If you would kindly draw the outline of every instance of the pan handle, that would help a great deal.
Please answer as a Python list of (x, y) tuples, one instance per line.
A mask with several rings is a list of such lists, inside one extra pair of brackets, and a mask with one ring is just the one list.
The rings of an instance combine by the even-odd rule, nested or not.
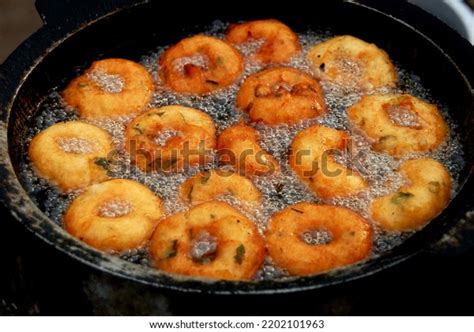
[(57, 28), (79, 26), (98, 17), (102, 16), (106, 14), (127, 6), (139, 3), (145, 1), (129, 0), (108, 0), (104, 1), (90, 0), (36, 0), (35, 3), (36, 8), (45, 26), (53, 26)]

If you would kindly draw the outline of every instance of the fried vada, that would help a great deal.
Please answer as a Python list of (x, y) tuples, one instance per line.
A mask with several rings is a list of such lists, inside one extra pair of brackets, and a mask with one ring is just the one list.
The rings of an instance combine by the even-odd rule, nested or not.
[(78, 110), (80, 117), (85, 118), (102, 118), (122, 116), (140, 112), (145, 108), (151, 99), (153, 94), (154, 88), (153, 78), (146, 68), (139, 64), (129, 60), (113, 58), (96, 61), (80, 76), (71, 81), (62, 94), (64, 101), (70, 106)]
[(333, 154), (344, 151), (349, 141), (350, 136), (346, 132), (318, 125), (314, 125), (298, 133), (293, 140), (289, 156), (289, 164), (292, 169), (300, 179), (304, 183), (318, 196), (324, 199), (331, 199), (353, 195), (365, 190), (368, 186), (365, 180), (358, 172), (336, 162), (334, 158)]
[(396, 69), (386, 52), (379, 48), (374, 44), (368, 43), (355, 37), (347, 35), (332, 38), (328, 40), (318, 44), (311, 48), (308, 54), (308, 58), (316, 76), (322, 80), (332, 82), (350, 88), (366, 91), (382, 87), (395, 87), (398, 81)]
[(391, 231), (412, 231), (420, 229), (428, 223), (439, 214), (448, 204), (451, 198), (452, 184), (452, 179), (445, 167), (437, 161), (432, 159), (405, 160), (400, 167), (399, 172), (407, 179), (407, 184), (403, 186), (396, 192), (373, 200), (369, 208), (370, 215), (373, 220), (384, 229)]
[(279, 21), (272, 19), (266, 20), (259, 20), (230, 25), (226, 33), (226, 40), (231, 43), (237, 45), (255, 41), (262, 41), (262, 45), (257, 49), (253, 57), (257, 62), (274, 64), (288, 62), (292, 57), (300, 52), (301, 48), (298, 36), (286, 25)]
[(149, 251), (155, 266), (161, 270), (182, 275), (203, 277), (212, 279), (235, 280), (249, 280), (253, 278), (263, 262), (265, 254), (265, 244), (257, 229), (256, 225), (235, 209), (225, 202), (210, 201), (193, 207), (188, 211), (179, 213), (165, 219), (158, 224), (151, 241)]
[(372, 248), (372, 229), (369, 223), (356, 213), (346, 208), (328, 205), (318, 205), (304, 202), (290, 206), (276, 213), (272, 217), (265, 234), (269, 255), (278, 267), (285, 268), (290, 274), (300, 276), (317, 274), (358, 262), (367, 258)]
[(182, 200), (194, 205), (218, 198), (220, 196), (227, 195), (231, 195), (248, 205), (256, 207), (261, 201), (261, 194), (252, 182), (252, 181), (245, 177), (228, 170), (217, 169), (208, 171), (201, 172), (186, 180), (180, 187), (180, 196)]
[(241, 174), (247, 176), (270, 176), (279, 172), (280, 167), (276, 159), (262, 148), (259, 142), (260, 138), (258, 131), (250, 126), (241, 123), (227, 128), (219, 135), (217, 142), (217, 146), (220, 162), (226, 165), (231, 165)]
[(74, 199), (65, 214), (64, 219), (65, 228), (69, 233), (93, 247), (100, 250), (121, 252), (127, 250), (141, 247), (150, 238), (157, 223), (163, 214), (161, 200), (145, 186), (135, 181), (123, 179), (115, 179), (88, 187), (81, 195)]
[(132, 163), (136, 164), (139, 168), (146, 172), (161, 171), (169, 172), (180, 171), (190, 166), (207, 163), (216, 144), (215, 127), (212, 118), (207, 114), (197, 109), (176, 105), (152, 109), (140, 115), (129, 124), (125, 131), (126, 142), (125, 143), (126, 149), (129, 153)]
[(113, 149), (111, 137), (106, 131), (90, 124), (85, 123), (78, 121), (70, 121), (57, 123), (42, 131), (33, 138), (29, 146), (28, 154), (33, 166), (40, 176), (45, 178), (55, 184), (63, 191), (67, 192), (83, 188), (91, 184), (105, 181), (108, 177), (108, 158)]
[(159, 59), (159, 74), (164, 85), (177, 92), (182, 93), (202, 95), (224, 88), (232, 84), (239, 78), (243, 71), (244, 67), (242, 55), (233, 47), (225, 41), (213, 37), (202, 35), (197, 35), (182, 40), (175, 45), (167, 49)]
[(375, 151), (386, 152), (395, 157), (401, 157), (409, 153), (424, 152), (431, 152), (445, 142), (448, 132), (448, 127), (437, 107), (411, 95), (402, 95), (391, 94), (387, 95), (377, 95), (363, 96), (361, 100), (347, 110), (348, 119), (372, 141)]
[(287, 67), (275, 67), (261, 71), (250, 76), (243, 82), (237, 95), (236, 102), (237, 107), (243, 111), (249, 114), (252, 121), (256, 122), (260, 121), (270, 125), (283, 124), (293, 124), (305, 119), (314, 118), (326, 113), (326, 107), (323, 90), (317, 80), (311, 76), (299, 70)]

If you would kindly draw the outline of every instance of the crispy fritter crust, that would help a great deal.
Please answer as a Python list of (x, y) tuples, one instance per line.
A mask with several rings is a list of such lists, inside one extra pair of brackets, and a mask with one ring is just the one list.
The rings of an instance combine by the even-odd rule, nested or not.
[(239, 173), (248, 176), (269, 176), (280, 171), (280, 167), (276, 159), (267, 152), (263, 150), (259, 143), (259, 133), (253, 128), (243, 124), (238, 124), (224, 130), (218, 138), (217, 147), (221, 162), (225, 164), (234, 166)]
[[(64, 224), (67, 231), (76, 237), (97, 249), (118, 252), (140, 247), (150, 238), (157, 223), (163, 213), (160, 199), (145, 186), (135, 181), (123, 179), (115, 179), (88, 187), (85, 192), (73, 200), (64, 217)], [(100, 216), (100, 210), (106, 204), (115, 201), (125, 202), (131, 206), (130, 212), (122, 216), (112, 217)]]
[[(156, 171), (179, 171), (189, 166), (207, 163), (216, 144), (215, 129), (212, 118), (207, 114), (199, 110), (177, 105), (173, 105), (150, 110), (134, 119), (127, 127), (125, 131), (125, 146), (131, 157), (131, 162), (135, 164), (141, 169), (147, 172)], [(157, 142), (157, 137), (163, 134), (165, 130), (173, 130), (177, 134), (168, 138), (163, 143)]]
[(240, 24), (234, 24), (229, 27), (226, 33), (226, 40), (233, 44), (240, 44), (255, 40), (263, 40), (263, 44), (256, 52), (253, 57), (256, 61), (264, 63), (281, 63), (289, 61), (292, 57), (300, 52), (301, 48), (298, 37), (290, 28), (281, 22), (273, 19), (261, 20), (252, 21)]
[[(313, 275), (358, 262), (368, 257), (372, 247), (372, 229), (368, 222), (356, 213), (348, 209), (340, 207), (327, 205), (319, 205), (308, 203), (300, 203), (288, 207), (274, 214), (271, 219), (265, 235), (269, 255), (277, 265), (285, 269), (292, 275)], [(327, 244), (311, 245), (303, 241), (302, 236), (304, 232), (322, 230), (329, 232), (331, 239)]]
[[(183, 275), (198, 276), (214, 279), (237, 280), (251, 280), (263, 262), (265, 254), (265, 245), (255, 225), (242, 214), (224, 202), (211, 201), (193, 207), (188, 211), (176, 214), (160, 222), (155, 231), (150, 244), (150, 254), (156, 267), (165, 271)], [(197, 262), (191, 258), (190, 253), (193, 239), (203, 232), (206, 232), (217, 239), (217, 250), (214, 259), (207, 262)]]
[[(446, 139), (448, 131), (448, 127), (437, 107), (413, 96), (409, 95), (391, 95), (379, 95), (363, 96), (359, 102), (349, 108), (347, 112), (349, 120), (359, 129), (363, 131), (373, 142), (373, 148), (377, 151), (386, 152), (395, 157), (401, 157), (409, 153), (420, 152), (428, 152), (433, 150), (440, 146)], [(391, 108), (401, 108), (415, 115), (417, 119), (417, 126), (404, 126), (393, 122), (390, 117), (389, 112)]]
[[(159, 74), (164, 84), (176, 92), (202, 95), (228, 86), (235, 82), (240, 76), (244, 70), (243, 57), (236, 49), (226, 42), (216, 38), (203, 35), (198, 35), (182, 40), (165, 51), (159, 60)], [(207, 63), (205, 66), (189, 63), (182, 66), (178, 65), (177, 60), (185, 58), (190, 58), (197, 55), (203, 57)]]
[(284, 123), (289, 124), (296, 123), (304, 119), (314, 118), (326, 113), (326, 108), (323, 91), (317, 80), (311, 76), (301, 71), (292, 68), (282, 67), (276, 67), (261, 71), (248, 77), (241, 86), (237, 96), (236, 103), (238, 108), (248, 113), (251, 119), (256, 122), (261, 121), (271, 125)]
[[(68, 105), (78, 109), (79, 113), (82, 118), (98, 118), (122, 116), (139, 112), (143, 110), (151, 99), (154, 89), (153, 78), (143, 65), (128, 60), (112, 58), (93, 62), (90, 68), (85, 71), (84, 74), (72, 80), (62, 94), (63, 98)], [(124, 87), (120, 92), (114, 93), (105, 91), (89, 76), (95, 72), (101, 72), (111, 75), (118, 75), (124, 82)]]
[(428, 223), (439, 214), (449, 203), (451, 195), (452, 185), (452, 179), (445, 167), (437, 161), (432, 159), (420, 159), (416, 160), (410, 160), (403, 163), (399, 170), (405, 177), (408, 182), (408, 184), (400, 188), (397, 192), (381, 197), (374, 199), (369, 208), (371, 218), (383, 228), (392, 231), (412, 231), (420, 229)]
[(367, 188), (367, 183), (357, 172), (337, 163), (331, 155), (334, 150), (344, 151), (350, 137), (346, 132), (318, 125), (314, 125), (298, 133), (293, 140), (289, 157), (289, 165), (297, 175), (315, 194), (324, 199), (329, 199), (353, 195)]
[[(46, 178), (61, 189), (66, 192), (82, 188), (94, 183), (102, 182), (108, 179), (107, 172), (107, 162), (108, 154), (113, 150), (111, 138), (107, 132), (95, 126), (77, 121), (71, 121), (57, 123), (42, 131), (34, 137), (30, 144), (28, 153), (34, 167), (41, 177)], [(60, 140), (70, 140), (77, 139), (85, 141), (89, 148), (85, 151), (79, 153), (78, 151), (66, 151), (60, 147)]]
[(248, 205), (256, 207), (261, 201), (261, 194), (252, 182), (252, 181), (245, 177), (237, 174), (231, 171), (223, 170), (212, 170), (199, 173), (185, 181), (180, 188), (180, 195), (181, 199), (194, 205), (209, 201), (224, 195), (231, 195)]
[(326, 81), (330, 81), (341, 85), (366, 91), (384, 86), (391, 87), (396, 87), (398, 79), (395, 68), (386, 52), (378, 48), (375, 44), (371, 44), (352, 36), (345, 35), (332, 38), (326, 41), (316, 45), (309, 51), (308, 58), (312, 66), (316, 76)]

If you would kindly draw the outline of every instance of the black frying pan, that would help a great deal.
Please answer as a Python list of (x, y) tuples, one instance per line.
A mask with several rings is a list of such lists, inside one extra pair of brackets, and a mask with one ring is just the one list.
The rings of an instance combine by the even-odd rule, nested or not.
[[(318, 1), (316, 7), (308, 9), (303, 3), (284, 8), (279, 5), (259, 6), (260, 10), (239, 1), (231, 10), (229, 2), (224, 6), (199, 4), (182, 6), (171, 2), (164, 8), (159, 1), (129, 1), (125, 0), (93, 1), (70, 0), (66, 1), (37, 0), (36, 4), (46, 24), (18, 48), (0, 68), (0, 178), (0, 196), (15, 218), (42, 239), (80, 261), (104, 271), (150, 285), (178, 290), (217, 293), (266, 293), (289, 292), (320, 288), (366, 276), (406, 260), (433, 243), (472, 207), (473, 123), (474, 50), (471, 45), (443, 23), (412, 5), (399, 1)], [(288, 281), (266, 281), (258, 283), (190, 280), (186, 278), (176, 278), (143, 266), (133, 264), (93, 249), (73, 238), (41, 212), (31, 200), (17, 176), (20, 162), (27, 149), (20, 145), (38, 105), (54, 87), (63, 87), (78, 69), (86, 68), (94, 59), (109, 57), (122, 57), (134, 60), (161, 45), (173, 44), (185, 36), (201, 31), (215, 19), (231, 22), (258, 18), (273, 18), (280, 19), (298, 32), (309, 29), (330, 28), (335, 34), (351, 34), (376, 44), (387, 51), (393, 59), (420, 76), (424, 86), (429, 88), (440, 101), (449, 105), (452, 116), (459, 125), (458, 131), (462, 138), (466, 164), (460, 175), (460, 190), (447, 209), (424, 229), (396, 248), (376, 258), (352, 267), (312, 277), (299, 278)]]

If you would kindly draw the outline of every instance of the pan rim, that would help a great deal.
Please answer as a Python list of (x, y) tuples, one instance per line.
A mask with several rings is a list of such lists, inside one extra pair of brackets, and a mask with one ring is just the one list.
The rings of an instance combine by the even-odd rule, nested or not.
[[(13, 216), (30, 231), (47, 243), (84, 264), (105, 272), (152, 286), (187, 292), (222, 294), (250, 294), (285, 293), (309, 290), (335, 285), (365, 277), (397, 264), (419, 253), (426, 245), (420, 245), (414, 250), (400, 249), (387, 252), (380, 256), (352, 266), (324, 274), (308, 277), (298, 277), (291, 281), (250, 282), (206, 281), (194, 278), (178, 277), (125, 261), (119, 258), (96, 250), (75, 239), (62, 228), (49, 219), (35, 204), (24, 189), (14, 169), (10, 159), (8, 143), (8, 125), (10, 113), (19, 92), (29, 76), (35, 69), (52, 51), (66, 40), (80, 31), (99, 21), (131, 7), (130, 6), (109, 13), (91, 21), (72, 31), (55, 41), (41, 54), (23, 75), (8, 103), (2, 110), (2, 121), (0, 125), (0, 151), (1, 199), (11, 211)], [(428, 37), (402, 20), (390, 17), (409, 28), (431, 43), (452, 63), (472, 92), (472, 85), (449, 55)], [(462, 188), (472, 186), (472, 167), (468, 173), (457, 194), (452, 200), (448, 208), (461, 199), (458, 195), (466, 189)], [(6, 66), (21, 49), (26, 47), (28, 42), (36, 38), (41, 38), (48, 27), (43, 27), (22, 44), (16, 52), (5, 61)], [(386, 16), (388, 15), (371, 7), (350, 1), (349, 3), (358, 5)], [(56, 242), (51, 238), (51, 233), (62, 239)], [(15, 192), (9, 192), (4, 188), (9, 188)], [(443, 234), (439, 229), (439, 237)], [(29, 221), (34, 218), (34, 223)], [(441, 227), (446, 230), (447, 226)], [(431, 239), (428, 243), (435, 241)], [(145, 3), (138, 3), (137, 6)]]

